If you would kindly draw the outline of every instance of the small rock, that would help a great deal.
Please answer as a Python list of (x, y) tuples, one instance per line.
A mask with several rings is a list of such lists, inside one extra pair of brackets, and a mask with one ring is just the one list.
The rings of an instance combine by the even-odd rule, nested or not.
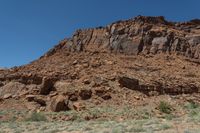
[(84, 104), (79, 102), (75, 102), (74, 104), (73, 102), (73, 107), (76, 111), (80, 111), (84, 109), (85, 109), (85, 105)]
[(42, 106), (46, 106), (46, 101), (44, 97), (35, 95), (27, 95), (26, 98), (29, 102), (35, 102), (41, 105)]
[(0, 87), (2, 87), (4, 85), (1, 81), (0, 83)]
[(35, 97), (35, 95), (27, 95), (26, 98), (29, 102), (33, 101)]
[(90, 80), (88, 79), (84, 79), (83, 82), (85, 84), (90, 84)]
[(139, 96), (135, 96), (133, 97), (137, 100), (140, 100), (140, 97)]
[(110, 94), (106, 93), (108, 94), (106, 94), (101, 97), (105, 100), (110, 100), (112, 98)]
[(92, 87), (106, 86), (109, 86), (107, 79), (106, 79), (103, 77), (94, 77), (92, 84), (91, 82)]
[(91, 89), (81, 89), (79, 92), (79, 96), (80, 96), (82, 100), (86, 100), (91, 98), (92, 94), (92, 93)]
[(100, 96), (104, 95), (106, 92), (105, 88), (98, 88), (96, 89), (95, 90), (95, 95)]
[(91, 64), (92, 67), (96, 68), (101, 66), (101, 62), (97, 60), (95, 62), (94, 60)]
[(69, 98), (70, 101), (77, 101), (78, 99), (79, 98), (75, 95), (71, 95)]
[(49, 94), (50, 97), (53, 97), (59, 94), (56, 92), (54, 92)]
[(12, 98), (12, 94), (5, 94), (3, 97), (3, 99), (7, 99)]
[(46, 102), (45, 98), (44, 98), (40, 96), (36, 96), (34, 99), (34, 103), (35, 102), (41, 105), (42, 106), (46, 106)]
[(71, 64), (74, 65), (78, 64), (78, 60), (76, 60)]
[(112, 61), (105, 60), (105, 63), (108, 65), (113, 65), (115, 63)]
[(89, 64), (88, 63), (84, 63), (82, 66), (84, 67), (82, 68), (88, 68), (89, 66)]

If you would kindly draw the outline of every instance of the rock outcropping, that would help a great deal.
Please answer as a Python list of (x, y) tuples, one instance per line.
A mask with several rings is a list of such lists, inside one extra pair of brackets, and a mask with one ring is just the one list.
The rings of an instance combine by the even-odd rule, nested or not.
[(67, 50), (72, 52), (91, 51), (110, 51), (116, 53), (133, 54), (137, 55), (138, 54), (143, 54), (172, 53), (180, 54), (190, 58), (200, 60), (200, 32), (199, 34), (200, 25), (199, 20), (193, 20), (189, 22), (183, 23), (168, 22), (162, 17), (149, 17), (139, 16), (135, 18), (125, 21), (120, 21), (112, 24), (105, 27), (101, 27), (93, 29), (77, 30), (72, 38), (65, 39), (58, 45), (46, 54), (46, 56), (50, 56), (59, 50)]
[(20, 105), (27, 102), (24, 106), (31, 110), (52, 111), (64, 111), (74, 109), (78, 111), (87, 108), (86, 105), (90, 107), (105, 104), (128, 104), (136, 104), (135, 96), (140, 95), (136, 100), (151, 96), (170, 95), (178, 96), (183, 94), (192, 95), (199, 93), (200, 85), (200, 21), (198, 19), (183, 23), (171, 22), (166, 21), (163, 17), (149, 17), (140, 16), (126, 21), (119, 21), (107, 26), (90, 29), (77, 30), (73, 36), (62, 41), (39, 59), (24, 66), (16, 67), (9, 69), (0, 69), (0, 108), (11, 100), (18, 100)]

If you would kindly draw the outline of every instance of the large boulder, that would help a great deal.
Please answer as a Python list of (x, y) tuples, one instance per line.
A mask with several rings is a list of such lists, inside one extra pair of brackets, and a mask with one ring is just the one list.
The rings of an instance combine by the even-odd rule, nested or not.
[(120, 87), (125, 87), (129, 89), (136, 90), (139, 88), (139, 80), (134, 78), (124, 77), (119, 77), (119, 81), (118, 81), (120, 85)]
[(53, 90), (54, 90), (54, 80), (50, 78), (45, 77), (42, 79), (42, 83), (39, 90), (39, 94), (43, 95), (47, 95), (48, 94)]
[(78, 91), (75, 85), (73, 85), (73, 84), (66, 81), (57, 81), (54, 85), (55, 90), (60, 94), (68, 95), (69, 96), (75, 95), (79, 92)]
[(0, 88), (0, 97), (4, 97), (4, 95), (7, 95), (18, 96), (24, 92), (25, 91), (27, 91), (27, 89), (25, 85), (21, 83), (17, 82), (10, 82), (4, 85), (4, 86)]
[(58, 95), (58, 96), (53, 97), (51, 101), (50, 106), (51, 111), (56, 112), (64, 111), (69, 110), (68, 103), (68, 98), (66, 98), (66, 97), (62, 95)]

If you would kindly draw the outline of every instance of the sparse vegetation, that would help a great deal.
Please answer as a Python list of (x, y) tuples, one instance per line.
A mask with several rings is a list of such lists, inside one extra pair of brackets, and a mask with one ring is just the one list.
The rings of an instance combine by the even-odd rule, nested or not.
[(166, 130), (172, 128), (172, 126), (168, 124), (162, 124), (160, 128), (162, 130)]
[(172, 112), (172, 108), (170, 104), (168, 102), (164, 101), (160, 101), (159, 105), (158, 106), (158, 110), (159, 108), (160, 112), (164, 113), (169, 114)]
[(184, 107), (189, 110), (194, 109), (196, 109), (200, 107), (200, 105), (199, 104), (192, 101), (192, 102), (187, 103)]
[(27, 119), (26, 117), (26, 121), (38, 122), (43, 121), (47, 121), (47, 119), (45, 115), (41, 113), (33, 112)]

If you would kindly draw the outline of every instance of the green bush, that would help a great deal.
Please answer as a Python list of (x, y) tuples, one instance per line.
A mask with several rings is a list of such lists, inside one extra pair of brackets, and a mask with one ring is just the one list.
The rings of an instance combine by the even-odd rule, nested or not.
[(170, 114), (172, 110), (172, 108), (170, 104), (164, 101), (161, 101), (159, 104), (158, 109), (163, 113)]
[(36, 122), (43, 121), (47, 121), (47, 119), (45, 115), (41, 113), (38, 113), (34, 112), (25, 120), (28, 121)]

